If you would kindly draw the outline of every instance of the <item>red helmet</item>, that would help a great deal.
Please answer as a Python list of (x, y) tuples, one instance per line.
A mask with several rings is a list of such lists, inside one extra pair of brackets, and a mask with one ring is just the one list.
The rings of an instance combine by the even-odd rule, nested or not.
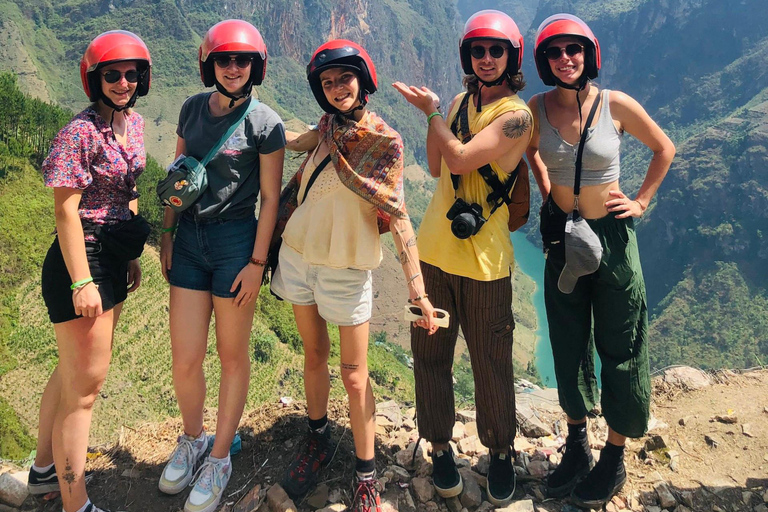
[(102, 97), (100, 77), (95, 71), (108, 64), (123, 61), (136, 61), (138, 70), (142, 72), (137, 85), (136, 93), (139, 97), (146, 95), (150, 87), (151, 77), (151, 59), (149, 51), (144, 42), (136, 35), (129, 31), (113, 30), (101, 34), (91, 41), (85, 51), (80, 63), (80, 71), (83, 88), (90, 101), (95, 102)]
[(199, 50), (199, 63), (201, 78), (205, 86), (209, 87), (215, 85), (215, 76), (213, 66), (213, 59), (208, 59), (212, 54), (253, 54), (254, 58), (251, 68), (250, 81), (252, 85), (260, 85), (265, 77), (267, 62), (267, 48), (259, 31), (251, 24), (242, 20), (231, 19), (222, 21), (210, 28), (204, 37)]
[(571, 14), (559, 13), (549, 17), (542, 22), (537, 30), (534, 51), (535, 64), (539, 75), (545, 85), (553, 86), (557, 83), (545, 54), (549, 42), (556, 38), (569, 36), (578, 38), (584, 42), (585, 48), (585, 71), (587, 79), (596, 79), (601, 65), (600, 47), (598, 41), (591, 30), (583, 20)]
[(351, 41), (343, 39), (334, 39), (320, 46), (314, 53), (307, 67), (307, 79), (318, 104), (328, 113), (335, 113), (339, 111), (330, 105), (324, 94), (320, 80), (320, 73), (326, 69), (338, 67), (348, 68), (357, 72), (360, 83), (361, 103), (366, 104), (369, 95), (377, 91), (377, 78), (375, 66), (365, 49)]
[(463, 35), (460, 41), (460, 57), (462, 68), (465, 74), (470, 75), (474, 74), (470, 53), (471, 42), (480, 39), (490, 39), (508, 42), (511, 46), (508, 57), (507, 70), (508, 74), (515, 75), (519, 72), (522, 62), (524, 44), (523, 37), (513, 19), (501, 11), (489, 9), (477, 12), (468, 19), (465, 25)]

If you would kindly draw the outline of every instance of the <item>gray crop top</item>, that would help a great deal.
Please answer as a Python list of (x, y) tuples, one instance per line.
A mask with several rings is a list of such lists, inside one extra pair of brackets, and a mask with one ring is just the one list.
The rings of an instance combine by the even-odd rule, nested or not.
[[(622, 133), (617, 130), (611, 117), (609, 103), (609, 91), (603, 89), (599, 117), (595, 124), (589, 128), (582, 157), (581, 186), (605, 184), (618, 180), (620, 175), (620, 146)], [(572, 145), (562, 139), (559, 132), (548, 122), (543, 92), (537, 98), (539, 118), (539, 155), (546, 166), (551, 183), (563, 186), (574, 186), (575, 162), (578, 144)]]

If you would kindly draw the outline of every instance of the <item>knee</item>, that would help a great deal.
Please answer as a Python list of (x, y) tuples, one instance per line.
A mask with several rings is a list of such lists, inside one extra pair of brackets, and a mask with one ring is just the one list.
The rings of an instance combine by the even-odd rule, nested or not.
[(173, 372), (176, 377), (187, 378), (199, 372), (202, 372), (202, 368), (204, 360), (204, 357), (199, 357), (189, 354), (180, 357), (174, 356), (172, 364)]
[(361, 398), (365, 395), (369, 385), (369, 377), (367, 369), (353, 368), (342, 366), (342, 380), (348, 395), (352, 398), (353, 397)]
[(304, 361), (305, 371), (310, 371), (322, 370), (327, 368), (329, 353), (324, 347), (317, 347), (309, 349), (305, 346), (305, 356)]
[(242, 354), (230, 352), (219, 353), (222, 375), (234, 373), (247, 372), (250, 370), (250, 360), (248, 352)]
[(62, 383), (61, 393), (62, 401), (66, 403), (71, 407), (82, 409), (88, 409), (92, 408), (103, 386), (106, 376), (106, 371), (86, 371), (78, 374), (76, 378), (66, 383)]

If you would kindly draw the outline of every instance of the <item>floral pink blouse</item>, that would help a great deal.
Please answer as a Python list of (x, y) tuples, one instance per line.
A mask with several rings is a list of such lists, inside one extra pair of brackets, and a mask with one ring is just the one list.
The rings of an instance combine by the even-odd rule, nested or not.
[(103, 118), (90, 106), (73, 118), (57, 135), (52, 143), (49, 153), (42, 167), (45, 185), (51, 187), (73, 188), (83, 190), (78, 212), (81, 219), (98, 224), (111, 224), (131, 219), (129, 202), (139, 196), (135, 189), (136, 179), (146, 168), (146, 156), (143, 138), (144, 120), (137, 112), (126, 114), (127, 130), (127, 144), (125, 148), (116, 141), (109, 123)]

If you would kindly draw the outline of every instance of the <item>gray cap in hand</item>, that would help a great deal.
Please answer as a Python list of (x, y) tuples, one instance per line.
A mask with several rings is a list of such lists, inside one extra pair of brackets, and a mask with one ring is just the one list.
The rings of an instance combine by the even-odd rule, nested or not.
[(558, 288), (562, 293), (569, 294), (573, 292), (579, 277), (596, 272), (599, 268), (602, 256), (602, 246), (600, 240), (589, 225), (586, 220), (577, 215), (575, 221), (573, 215), (569, 214), (565, 229), (565, 257), (566, 263), (560, 275), (558, 282)]

